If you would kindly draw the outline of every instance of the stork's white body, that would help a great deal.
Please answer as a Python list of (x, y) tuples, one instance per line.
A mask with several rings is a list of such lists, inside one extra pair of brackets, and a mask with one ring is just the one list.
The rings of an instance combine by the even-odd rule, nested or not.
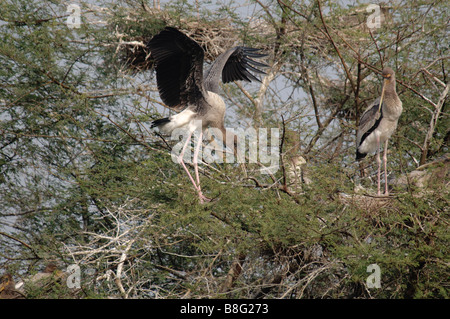
[(200, 115), (194, 111), (195, 106), (189, 106), (184, 110), (169, 117), (169, 121), (167, 123), (160, 126), (160, 131), (166, 134), (171, 134), (173, 130), (180, 128), (186, 130), (188, 134), (192, 134), (195, 131), (200, 129), (203, 130), (210, 126), (216, 127), (219, 122), (223, 123), (226, 109), (225, 103), (219, 95), (213, 92), (208, 91), (206, 96), (205, 96), (209, 111), (204, 115)]

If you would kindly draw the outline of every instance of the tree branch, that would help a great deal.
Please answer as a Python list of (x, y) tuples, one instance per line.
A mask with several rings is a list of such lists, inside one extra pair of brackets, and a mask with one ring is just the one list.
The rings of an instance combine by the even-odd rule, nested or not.
[(432, 138), (434, 134), (435, 128), (441, 112), (443, 106), (450, 88), (450, 83), (448, 84), (447, 84), (444, 90), (441, 94), (437, 104), (436, 105), (434, 112), (432, 115), (427, 133), (423, 144), (421, 156), (419, 165), (424, 165), (426, 162), (428, 154), (429, 146)]

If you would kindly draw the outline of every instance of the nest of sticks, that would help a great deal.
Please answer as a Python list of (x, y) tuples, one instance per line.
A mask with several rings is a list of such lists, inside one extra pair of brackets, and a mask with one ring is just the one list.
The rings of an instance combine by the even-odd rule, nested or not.
[[(239, 36), (227, 20), (216, 20), (212, 22), (198, 21), (176, 21), (162, 11), (151, 10), (145, 18), (139, 17), (140, 23), (151, 23), (158, 19), (158, 25), (162, 26), (153, 34), (148, 34), (136, 36), (129, 35), (126, 31), (116, 32), (116, 36), (118, 39), (118, 45), (116, 52), (119, 59), (126, 68), (135, 72), (140, 72), (148, 70), (153, 67), (153, 61), (151, 57), (151, 53), (147, 46), (147, 44), (155, 34), (162, 30), (163, 26), (171, 26), (175, 27), (186, 34), (197, 42), (204, 49), (205, 55), (205, 61), (212, 61), (226, 49), (231, 47), (239, 41)], [(129, 19), (133, 19), (132, 15)]]

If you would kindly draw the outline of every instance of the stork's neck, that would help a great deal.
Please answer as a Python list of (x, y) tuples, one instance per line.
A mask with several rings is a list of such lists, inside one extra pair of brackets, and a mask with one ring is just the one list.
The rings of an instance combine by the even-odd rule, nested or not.
[(402, 103), (396, 92), (396, 86), (395, 77), (392, 77), (386, 82), (385, 87), (385, 98), (383, 104), (383, 116), (387, 119), (393, 121), (397, 121), (402, 112)]
[(224, 52), (218, 56), (204, 76), (204, 85), (207, 91), (210, 91), (219, 94), (219, 83), (222, 78), (222, 71), (230, 55), (234, 52), (234, 47)]
[(396, 87), (396, 85), (395, 76), (393, 76), (387, 81), (385, 89), (385, 95), (388, 96), (397, 96)]

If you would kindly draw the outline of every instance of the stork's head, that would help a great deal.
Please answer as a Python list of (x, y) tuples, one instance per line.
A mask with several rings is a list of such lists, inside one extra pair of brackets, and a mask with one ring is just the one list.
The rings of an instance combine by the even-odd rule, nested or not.
[(389, 67), (385, 67), (382, 72), (382, 75), (385, 80), (389, 83), (390, 81), (395, 80), (395, 74), (393, 70)]

